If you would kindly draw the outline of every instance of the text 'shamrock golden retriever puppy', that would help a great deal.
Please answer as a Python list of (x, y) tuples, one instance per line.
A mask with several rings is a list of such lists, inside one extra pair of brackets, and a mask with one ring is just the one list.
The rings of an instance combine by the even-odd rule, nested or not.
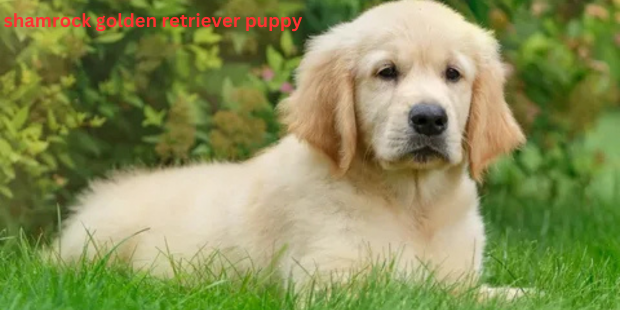
[[(428, 271), (444, 283), (462, 283), (460, 279), (475, 279), (481, 270), (485, 237), (475, 182), (496, 157), (510, 152), (524, 142), (525, 137), (505, 101), (503, 89), (505, 76), (497, 42), (490, 33), (468, 22), (460, 15), (442, 4), (427, 0), (402, 0), (377, 6), (351, 22), (341, 24), (312, 40), (298, 70), (297, 90), (279, 106), (290, 134), (274, 146), (244, 163), (212, 163), (159, 171), (126, 173), (95, 184), (82, 198), (65, 224), (57, 250), (64, 261), (96, 257), (97, 253), (113, 250), (115, 259), (128, 262), (136, 268), (149, 268), (155, 275), (168, 276), (173, 274), (172, 261), (194, 267), (216, 250), (238, 269), (274, 267), (281, 277), (300, 284), (321, 275), (346, 275), (381, 259), (391, 259), (402, 275), (420, 275)], [(485, 287), (484, 292), (498, 292)]]

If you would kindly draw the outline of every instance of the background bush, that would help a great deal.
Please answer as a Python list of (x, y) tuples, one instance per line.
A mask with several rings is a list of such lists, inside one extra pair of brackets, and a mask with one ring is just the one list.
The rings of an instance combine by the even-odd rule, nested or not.
[[(303, 16), (300, 30), (294, 33), (256, 30), (246, 32), (244, 28), (110, 28), (100, 33), (93, 28), (0, 28), (0, 143), (0, 229), (12, 231), (21, 226), (34, 235), (53, 226), (58, 216), (89, 180), (111, 169), (134, 165), (159, 166), (180, 164), (192, 160), (228, 159), (239, 160), (249, 157), (258, 149), (276, 141), (283, 134), (274, 114), (274, 106), (293, 89), (292, 74), (298, 63), (307, 37), (321, 32), (338, 22), (351, 19), (380, 0), (217, 0), (213, 1), (83, 0), (51, 1), (21, 0), (0, 2), (0, 16), (76, 16), (84, 12), (93, 17), (120, 13), (155, 17), (188, 15), (215, 16)], [(494, 168), (486, 185), (498, 197), (506, 195), (559, 203), (575, 191), (585, 191), (594, 196), (613, 196), (617, 191), (616, 174), (604, 174), (617, 164), (613, 148), (599, 148), (619, 144), (604, 129), (618, 123), (617, 110), (620, 95), (620, 1), (446, 0), (471, 20), (494, 29), (504, 47), (505, 58), (512, 72), (508, 87), (508, 96), (518, 118), (528, 133), (530, 143), (511, 160), (503, 160)], [(585, 133), (599, 130), (604, 133), (595, 135), (598, 143), (589, 143)]]

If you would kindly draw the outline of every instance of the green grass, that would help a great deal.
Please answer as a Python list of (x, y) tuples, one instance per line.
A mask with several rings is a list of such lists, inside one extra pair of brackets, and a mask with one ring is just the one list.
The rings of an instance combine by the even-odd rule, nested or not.
[[(484, 210), (490, 236), (484, 281), (493, 285), (513, 285), (535, 288), (545, 294), (533, 294), (511, 303), (495, 300), (480, 304), (470, 295), (456, 297), (449, 294), (444, 289), (430, 285), (398, 282), (378, 273), (365, 280), (354, 282), (352, 289), (358, 294), (346, 294), (337, 286), (331, 298), (319, 293), (316, 298), (306, 309), (566, 309), (620, 309), (620, 204), (606, 204), (590, 200), (587, 196), (576, 193), (572, 203), (548, 204), (520, 199), (500, 192), (484, 198), (485, 204)], [(274, 283), (249, 276), (236, 281), (219, 278), (208, 278), (197, 284), (186, 284), (180, 279), (162, 280), (129, 271), (121, 266), (108, 268), (102, 263), (81, 265), (80, 268), (53, 267), (34, 256), (32, 247), (13, 239), (0, 254), (0, 303), (2, 309), (294, 309), (296, 304), (301, 303), (290, 291)]]

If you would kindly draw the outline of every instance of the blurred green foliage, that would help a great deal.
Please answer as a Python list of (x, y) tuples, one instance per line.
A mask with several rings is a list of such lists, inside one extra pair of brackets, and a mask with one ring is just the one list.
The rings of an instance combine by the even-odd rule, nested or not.
[[(0, 2), (0, 16), (75, 16), (85, 13), (92, 18), (116, 14), (159, 17), (201, 14), (205, 16), (304, 16), (298, 32), (245, 31), (245, 27), (231, 28), (110, 28), (102, 32), (89, 28), (0, 28), (0, 164), (0, 229), (22, 226), (32, 233), (40, 231), (55, 223), (57, 210), (63, 210), (90, 179), (100, 176), (110, 169), (139, 164), (150, 166), (172, 165), (198, 159), (243, 159), (278, 139), (283, 133), (274, 113), (274, 106), (294, 89), (292, 77), (307, 37), (323, 31), (338, 22), (351, 19), (381, 0), (212, 0), (208, 1), (118, 0), (21, 0)], [(495, 30), (504, 47), (505, 60), (512, 70), (508, 88), (509, 99), (519, 120), (528, 131), (531, 143), (513, 160), (504, 160), (491, 172), (487, 188), (544, 200), (570, 198), (570, 193), (591, 183), (605, 164), (605, 155), (582, 147), (583, 133), (608, 109), (619, 103), (620, 61), (620, 1), (448, 0), (448, 4), (462, 12), (471, 20)]]

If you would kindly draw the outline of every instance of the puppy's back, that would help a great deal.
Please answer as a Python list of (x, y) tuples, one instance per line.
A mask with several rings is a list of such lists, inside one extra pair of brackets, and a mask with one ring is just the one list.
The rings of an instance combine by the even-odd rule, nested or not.
[(242, 205), (244, 199), (239, 193), (248, 192), (247, 188), (251, 185), (251, 179), (243, 177), (242, 172), (248, 173), (248, 168), (238, 164), (204, 164), (187, 167), (154, 171), (135, 172), (119, 174), (108, 180), (95, 182), (72, 209), (72, 213), (66, 222), (56, 250), (63, 261), (70, 262), (83, 257), (89, 259), (104, 256), (114, 250), (110, 258), (123, 260), (135, 264), (140, 261), (146, 263), (151, 262), (159, 255), (158, 251), (182, 257), (194, 255), (200, 246), (226, 239), (221, 237), (233, 223), (228, 222)]

